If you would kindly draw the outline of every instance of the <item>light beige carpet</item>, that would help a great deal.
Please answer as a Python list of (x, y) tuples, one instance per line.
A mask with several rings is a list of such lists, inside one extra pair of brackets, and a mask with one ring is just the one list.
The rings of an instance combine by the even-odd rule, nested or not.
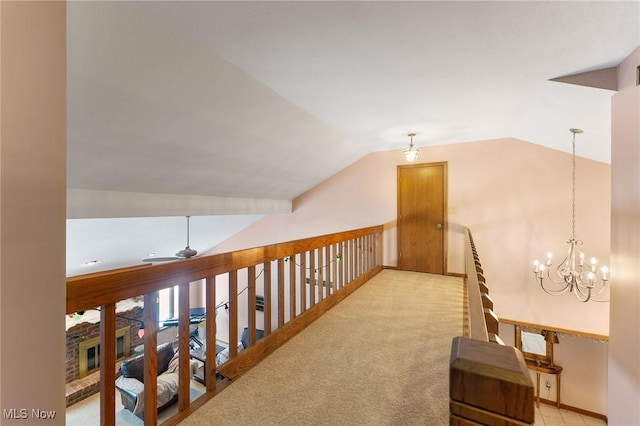
[(418, 273), (384, 270), (259, 364), (182, 422), (181, 425), (358, 425), (448, 425), (448, 372), (451, 338), (462, 334), (463, 279)]

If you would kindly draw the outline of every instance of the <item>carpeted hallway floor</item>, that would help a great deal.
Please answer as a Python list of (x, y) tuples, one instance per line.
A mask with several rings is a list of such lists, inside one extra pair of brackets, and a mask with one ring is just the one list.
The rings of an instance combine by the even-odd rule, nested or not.
[(463, 314), (463, 283), (461, 278), (390, 270), (383, 271), (182, 422), (181, 425), (414, 425), (448, 425), (448, 364), (452, 337), (462, 334)]

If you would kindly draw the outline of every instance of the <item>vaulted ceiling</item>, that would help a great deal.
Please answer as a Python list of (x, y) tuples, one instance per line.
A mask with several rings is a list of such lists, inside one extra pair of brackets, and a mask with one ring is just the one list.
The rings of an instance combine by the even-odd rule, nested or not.
[(119, 2), (68, 2), (68, 171), (69, 205), (67, 271), (69, 275), (92, 271), (81, 266), (86, 260), (101, 260), (100, 269), (135, 264), (151, 250), (168, 256), (185, 246), (184, 215), (193, 215), (191, 245), (203, 251), (268, 213), (289, 211), (291, 200), (370, 152), (406, 148), (408, 132), (416, 132), (415, 145), (424, 146), (506, 137), (512, 137), (570, 152), (568, 127), (583, 127), (579, 155), (604, 162), (610, 162), (610, 91), (548, 81), (554, 78), (616, 66), (640, 44), (640, 2), (624, 2), (434, 2), (216, 2)]

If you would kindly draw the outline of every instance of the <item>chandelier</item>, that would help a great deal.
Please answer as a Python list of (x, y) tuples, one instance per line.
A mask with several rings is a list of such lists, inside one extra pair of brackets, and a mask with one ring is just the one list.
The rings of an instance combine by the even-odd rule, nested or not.
[[(598, 271), (596, 267), (597, 263), (596, 258), (591, 258), (587, 263), (585, 254), (579, 250), (578, 246), (582, 245), (582, 241), (577, 239), (575, 231), (575, 218), (576, 176), (575, 167), (576, 163), (575, 146), (576, 134), (581, 134), (582, 130), (573, 128), (569, 131), (573, 134), (573, 149), (572, 216), (572, 235), (566, 242), (568, 246), (567, 254), (563, 261), (554, 268), (552, 261), (552, 253), (547, 254), (546, 264), (535, 260), (533, 270), (536, 280), (544, 291), (551, 295), (560, 295), (569, 292), (573, 292), (579, 301), (584, 302), (591, 301), (606, 302), (606, 300), (599, 300), (593, 297), (600, 295), (606, 289), (608, 268), (604, 266)], [(551, 274), (553, 269), (555, 273)]]
[(413, 141), (413, 137), (416, 136), (416, 133), (410, 133), (407, 135), (411, 138), (410, 140), (410, 144), (408, 148), (404, 150), (404, 154), (406, 158), (407, 161), (415, 161), (418, 157), (418, 148), (414, 146)]

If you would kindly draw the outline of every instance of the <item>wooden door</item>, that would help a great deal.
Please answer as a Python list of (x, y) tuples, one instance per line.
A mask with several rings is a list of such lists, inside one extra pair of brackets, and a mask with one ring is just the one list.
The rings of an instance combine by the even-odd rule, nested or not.
[(398, 269), (439, 274), (446, 274), (446, 220), (447, 172), (447, 162), (439, 163), (419, 164), (398, 166)]

